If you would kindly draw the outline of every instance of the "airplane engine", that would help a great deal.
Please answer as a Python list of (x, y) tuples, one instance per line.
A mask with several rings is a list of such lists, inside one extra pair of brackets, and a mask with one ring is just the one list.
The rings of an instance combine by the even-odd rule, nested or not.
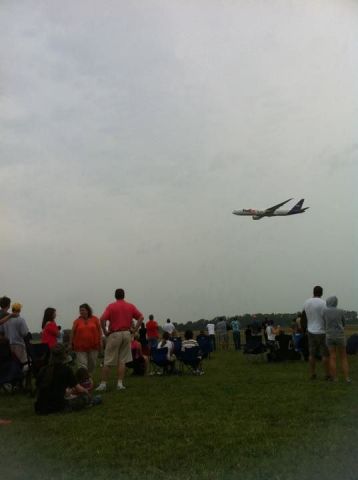
[(252, 216), (253, 221), (254, 220), (258, 220), (262, 218), (263, 217), (257, 216)]

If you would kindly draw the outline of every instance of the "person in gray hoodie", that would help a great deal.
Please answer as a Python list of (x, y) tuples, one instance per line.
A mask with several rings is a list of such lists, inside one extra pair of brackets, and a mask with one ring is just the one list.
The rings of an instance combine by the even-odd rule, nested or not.
[(326, 306), (323, 310), (322, 314), (326, 335), (326, 341), (329, 352), (329, 358), (330, 374), (333, 381), (337, 381), (337, 365), (336, 367), (337, 359), (337, 353), (340, 357), (342, 371), (346, 381), (350, 383), (348, 361), (346, 351), (346, 342), (344, 332), (345, 320), (343, 310), (337, 308), (338, 300), (336, 296), (332, 296), (326, 299)]

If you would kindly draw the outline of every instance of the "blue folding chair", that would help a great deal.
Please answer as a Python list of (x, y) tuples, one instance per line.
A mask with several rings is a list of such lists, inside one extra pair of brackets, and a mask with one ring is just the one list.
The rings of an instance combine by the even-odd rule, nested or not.
[(181, 354), (182, 341), (180, 337), (177, 337), (172, 340), (174, 346), (173, 353), (179, 361)]
[[(154, 370), (153, 374), (154, 373), (161, 374), (166, 373), (167, 369), (167, 368), (171, 363), (168, 359), (168, 348), (167, 347), (163, 348), (151, 349), (151, 362), (155, 365)], [(155, 367), (158, 367), (162, 370), (159, 370)]]
[(200, 347), (198, 346), (188, 348), (184, 349), (181, 353), (180, 361), (181, 361), (182, 370), (183, 372), (185, 366), (191, 373), (193, 373), (197, 374), (200, 373), (199, 367), (201, 363), (202, 358), (200, 354)]
[(204, 335), (202, 336), (198, 336), (197, 339), (198, 344), (200, 349), (201, 355), (203, 359), (210, 358), (210, 354), (213, 350), (213, 348), (211, 340), (209, 336)]

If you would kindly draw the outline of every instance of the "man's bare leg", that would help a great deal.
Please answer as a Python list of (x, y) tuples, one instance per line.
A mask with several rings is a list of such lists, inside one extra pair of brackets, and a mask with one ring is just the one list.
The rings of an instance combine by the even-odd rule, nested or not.
[(311, 378), (315, 378), (316, 374), (316, 360), (314, 356), (310, 355), (309, 358), (309, 369)]
[(329, 364), (329, 374), (333, 380), (336, 380), (337, 376), (336, 361), (336, 351), (335, 347), (330, 347), (329, 350), (330, 355), (328, 358), (326, 357), (323, 358), (328, 360)]
[(111, 368), (107, 366), (103, 366), (102, 368), (101, 381), (99, 385), (96, 389), (96, 391), (102, 392), (100, 391), (105, 391), (107, 387), (107, 380), (109, 375), (110, 369)]
[(341, 366), (344, 377), (346, 381), (350, 381), (349, 374), (349, 368), (347, 355), (346, 351), (346, 347), (339, 347), (339, 351), (341, 363)]
[(119, 362), (118, 365), (118, 376), (117, 389), (121, 390), (125, 388), (123, 384), (125, 373), (126, 368), (125, 363)]

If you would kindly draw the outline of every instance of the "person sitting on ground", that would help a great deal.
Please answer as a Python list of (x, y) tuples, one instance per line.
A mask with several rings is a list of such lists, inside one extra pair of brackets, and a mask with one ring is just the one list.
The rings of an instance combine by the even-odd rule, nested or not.
[(196, 339), (199, 345), (202, 357), (204, 359), (208, 358), (210, 353), (213, 351), (210, 336), (206, 334), (204, 330), (200, 330), (199, 334), (197, 335)]
[(346, 348), (346, 341), (344, 333), (345, 320), (343, 311), (337, 308), (338, 300), (336, 296), (332, 296), (326, 299), (326, 306), (323, 310), (322, 314), (323, 318), (326, 335), (326, 341), (329, 352), (329, 359), (330, 373), (332, 381), (337, 381), (337, 362), (336, 357), (338, 352), (340, 358), (342, 371), (346, 382), (350, 383), (349, 370)]
[(144, 355), (142, 350), (142, 346), (139, 340), (139, 334), (135, 334), (132, 338), (131, 343), (132, 361), (126, 363), (126, 368), (133, 368), (133, 375), (145, 375), (148, 369), (149, 361), (148, 356)]
[(59, 330), (55, 321), (56, 315), (56, 309), (51, 307), (45, 308), (42, 324), (41, 343), (47, 344), (50, 349), (57, 345), (57, 341), (59, 334)]
[(91, 392), (92, 392), (94, 386), (93, 381), (87, 368), (83, 367), (79, 367), (81, 368), (78, 368), (75, 374), (76, 379), (78, 383), (90, 393)]
[(169, 363), (167, 369), (167, 373), (173, 373), (175, 369), (175, 362), (176, 358), (174, 354), (173, 353), (174, 349), (174, 345), (172, 341), (170, 340), (170, 336), (168, 332), (164, 331), (162, 335), (162, 339), (159, 342), (157, 346), (158, 349), (164, 348), (168, 348), (167, 359)]
[[(182, 352), (185, 352), (186, 349), (190, 349), (194, 347), (199, 347), (199, 345), (197, 341), (193, 339), (193, 331), (191, 330), (186, 330), (184, 335), (184, 339), (182, 343)], [(195, 361), (192, 365), (193, 369), (194, 369), (194, 373), (198, 374), (202, 374), (204, 373), (202, 367), (202, 359), (201, 355), (198, 355)]]
[[(94, 384), (89, 372), (85, 367), (79, 367), (75, 373), (75, 377), (79, 385), (86, 389), (88, 391), (89, 399), (89, 406), (98, 405), (102, 403), (102, 397), (99, 395), (93, 395)], [(75, 389), (66, 389), (65, 399), (70, 401), (71, 405), (82, 402), (81, 395), (79, 396)]]
[(202, 340), (204, 340), (209, 339), (209, 335), (206, 334), (204, 330), (200, 330), (198, 335), (197, 335), (196, 339), (198, 343)]
[(11, 351), (16, 357), (23, 366), (28, 362), (26, 349), (25, 340), (28, 341), (31, 336), (27, 327), (25, 319), (20, 315), (22, 307), (22, 305), (18, 303), (14, 303), (12, 306), (12, 312), (15, 316), (5, 323), (0, 326), (0, 332), (2, 332), (9, 341)]
[[(37, 385), (38, 395), (34, 406), (36, 414), (48, 414), (66, 411), (77, 410), (89, 405), (90, 401), (87, 389), (80, 385), (70, 367), (64, 363), (67, 357), (65, 348), (61, 343), (52, 347), (49, 364), (40, 370), (37, 380)], [(76, 395), (75, 399), (71, 398), (66, 400), (65, 395), (68, 388), (72, 389)]]

